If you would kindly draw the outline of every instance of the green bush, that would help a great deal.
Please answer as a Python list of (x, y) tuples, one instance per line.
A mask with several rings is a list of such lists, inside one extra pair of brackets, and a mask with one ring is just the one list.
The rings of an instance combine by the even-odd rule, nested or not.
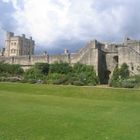
[(76, 63), (78, 64), (75, 64), (73, 68), (73, 72), (75, 75), (74, 76), (77, 82), (78, 81), (82, 81), (81, 82), (85, 84), (83, 85), (97, 85), (99, 82), (99, 80), (97, 76), (96, 77), (96, 73), (93, 66), (83, 65), (85, 64)]
[[(7, 80), (14, 82), (19, 80), (15, 78), (13, 77), (18, 77), (18, 76), (23, 77), (19, 81), (23, 83), (29, 82), (30, 83), (40, 83), (61, 84), (68, 85), (66, 84), (77, 85), (94, 85), (98, 84), (99, 81), (93, 66), (90, 66), (78, 63), (76, 64), (72, 67), (70, 64), (61, 62), (59, 63), (50, 64), (44, 63), (37, 63), (32, 67), (24, 72), (20, 65), (12, 65), (1, 62), (0, 65), (0, 81), (9, 81)], [(12, 77), (14, 78), (10, 78), (8, 77)]]
[(122, 81), (121, 86), (121, 87), (126, 88), (134, 88), (136, 85), (137, 84), (136, 79), (126, 79)]
[(127, 64), (125, 63), (124, 62), (121, 66), (121, 68), (119, 70), (119, 75), (121, 79), (127, 79), (128, 78), (130, 73), (129, 72), (129, 68)]
[(65, 85), (69, 83), (66, 81), (68, 81), (66, 76), (64, 75), (63, 75), (59, 77), (59, 79), (53, 81), (53, 84), (57, 84), (58, 85), (62, 84)]
[(140, 75), (135, 75), (130, 77), (133, 79), (135, 79), (136, 83), (135, 84), (135, 88), (140, 88)]
[(50, 67), (49, 72), (52, 73), (66, 74), (70, 73), (72, 71), (72, 67), (67, 63), (61, 62), (59, 63), (57, 62), (53, 64), (50, 64)]
[[(96, 85), (98, 82), (98, 77), (97, 77), (93, 67), (92, 66), (88, 66), (83, 64), (78, 64), (80, 63), (75, 64), (74, 67), (70, 67), (70, 69), (65, 71), (65, 74), (62, 68), (61, 70), (59, 69), (64, 65), (65, 68), (68, 68), (67, 63), (66, 64), (64, 63), (58, 64), (60, 63), (56, 63), (51, 65), (50, 68), (51, 69), (47, 78), (48, 79), (48, 83), (55, 84), (62, 84), (69, 85), (67, 84), (76, 85)], [(56, 66), (57, 64), (57, 70), (55, 71), (53, 67), (53, 71), (51, 67), (52, 66)], [(59, 67), (60, 65), (60, 68)]]
[(74, 80), (73, 85), (80, 86), (84, 86), (85, 84), (81, 81), (75, 81)]
[(27, 82), (31, 84), (33, 84), (37, 83), (37, 80), (35, 79), (28, 79), (28, 81)]
[(140, 83), (137, 83), (135, 86), (135, 88), (140, 88)]
[(67, 80), (67, 76), (64, 74), (54, 73), (50, 73), (47, 78), (47, 83), (52, 84), (64, 84)]
[(33, 67), (34, 68), (31, 68), (25, 71), (24, 77), (24, 81), (28, 81), (28, 82), (36, 80), (36, 81), (39, 80), (43, 80), (45, 76), (40, 72), (41, 71), (37, 69)]
[(48, 75), (49, 71), (49, 64), (47, 63), (36, 63), (34, 67), (36, 69), (39, 71), (40, 71), (40, 73), (44, 75)]
[(21, 67), (20, 65), (16, 64), (9, 64), (2, 62), (0, 62), (0, 76), (8, 76), (6, 77), (11, 76), (9, 77), (14, 76), (12, 77), (18, 76), (22, 76), (24, 72), (24, 71)]
[(124, 81), (127, 80), (129, 77), (129, 66), (128, 68), (127, 64), (124, 63), (124, 65), (123, 63), (119, 69), (117, 64), (117, 66), (116, 66), (113, 72), (112, 76), (110, 80), (109, 85), (113, 87), (119, 87), (126, 86), (128, 86), (126, 85), (131, 83), (129, 82)]

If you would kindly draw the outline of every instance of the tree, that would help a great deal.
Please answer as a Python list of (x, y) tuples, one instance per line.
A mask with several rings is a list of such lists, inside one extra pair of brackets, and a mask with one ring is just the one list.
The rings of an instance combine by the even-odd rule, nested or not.
[(119, 69), (117, 64), (117, 66), (116, 66), (114, 70), (109, 84), (111, 85), (109, 86), (120, 87), (122, 86), (123, 79), (124, 80), (126, 79), (129, 78), (129, 68), (127, 64), (125, 63), (123, 63)]

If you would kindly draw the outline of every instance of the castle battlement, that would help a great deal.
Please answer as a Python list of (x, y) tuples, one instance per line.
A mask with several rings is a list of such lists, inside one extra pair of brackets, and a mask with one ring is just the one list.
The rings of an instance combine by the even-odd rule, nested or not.
[(31, 36), (28, 40), (24, 34), (21, 36), (15, 36), (14, 33), (8, 32), (7, 35), (5, 42), (5, 47), (0, 53), (0, 61), (4, 61), (8, 63), (14, 64), (18, 64), (22, 65), (23, 68), (28, 68), (38, 62), (47, 63), (52, 64), (50, 63), (59, 62), (66, 62), (71, 64), (72, 65), (78, 62), (83, 64), (90, 65), (94, 66), (96, 73), (99, 77), (101, 83), (107, 83), (109, 79), (111, 74), (116, 66), (117, 65), (121, 65), (125, 62), (129, 67), (130, 72), (134, 74), (140, 74), (140, 41), (138, 40), (132, 40), (128, 38), (127, 38), (122, 42), (124, 43), (109, 43), (105, 42), (105, 43), (95, 40), (89, 41), (86, 46), (82, 48), (78, 51), (74, 53), (71, 54), (67, 49), (65, 49), (63, 54), (49, 55), (46, 51), (44, 55), (34, 55), (34, 47), (35, 43), (32, 39), (32, 37)]

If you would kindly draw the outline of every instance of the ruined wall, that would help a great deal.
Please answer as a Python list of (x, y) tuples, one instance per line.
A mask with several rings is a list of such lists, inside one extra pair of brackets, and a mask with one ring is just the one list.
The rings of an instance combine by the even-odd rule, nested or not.
[(104, 53), (105, 51), (106, 58), (105, 56), (106, 62), (106, 66), (107, 70), (110, 74), (111, 76), (111, 73), (114, 69), (118, 63), (118, 48), (119, 46), (115, 44), (106, 44), (104, 48), (103, 49)]
[(98, 76), (98, 54), (97, 41), (95, 40), (90, 42), (86, 45), (87, 46), (81, 49), (76, 53), (75, 54), (71, 54), (71, 58), (70, 56), (71, 60), (70, 59), (71, 63), (72, 64), (76, 63), (78, 62), (83, 64), (90, 65), (94, 66), (94, 68)]
[(88, 65), (94, 66), (96, 73), (99, 77), (100, 81), (103, 81), (103, 83), (105, 82), (106, 76), (107, 67), (106, 60), (106, 54), (104, 51), (104, 46), (103, 44), (98, 42), (95, 40), (88, 43), (87, 43), (86, 47), (83, 48), (78, 51), (76, 52), (78, 53), (69, 54), (66, 50), (64, 54), (56, 55), (42, 55), (38, 56), (30, 55), (23, 56), (7, 57), (1, 57), (1, 61), (3, 59), (6, 63), (15, 64), (21, 64), (24, 69), (28, 68), (36, 63), (41, 62), (42, 64), (42, 62), (51, 64), (57, 62), (66, 62), (71, 64), (72, 65), (79, 62), (80, 63)]
[(57, 62), (65, 62), (70, 63), (70, 54), (62, 54), (60, 55), (50, 55), (49, 58), (49, 63), (51, 64)]
[(140, 74), (140, 41), (138, 41), (127, 39), (124, 43), (120, 44), (114, 44), (102, 43), (95, 40), (88, 42), (86, 46), (75, 53), (70, 54), (66, 48), (63, 54), (57, 55), (47, 55), (49, 54), (41, 55), (37, 55), (39, 56), (29, 54), (29, 55), (16, 56), (6, 57), (2, 56), (0, 57), (0, 61), (4, 61), (7, 63), (14, 64), (18, 64), (22, 65), (23, 68), (28, 68), (38, 62), (48, 63), (51, 64), (57, 62), (65, 62), (69, 63), (73, 65), (78, 62), (83, 64), (90, 65), (94, 66), (96, 73), (99, 77), (101, 83), (107, 83), (113, 71), (117, 64), (120, 66), (124, 63), (127, 63), (131, 72), (131, 74)]
[(136, 74), (140, 74), (140, 42), (138, 41), (128, 40), (130, 41), (125, 42), (125, 45), (122, 45), (122, 46), (118, 48), (119, 64), (120, 67), (123, 63), (126, 63), (129, 67), (129, 69), (132, 75)]

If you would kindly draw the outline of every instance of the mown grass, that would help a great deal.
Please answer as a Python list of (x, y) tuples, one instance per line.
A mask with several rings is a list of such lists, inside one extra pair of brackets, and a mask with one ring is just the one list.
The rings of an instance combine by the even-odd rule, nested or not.
[(0, 140), (139, 140), (140, 138), (140, 90), (126, 89), (97, 88), (93, 87), (85, 87), (63, 86), (39, 85), (22, 84), (6, 83), (0, 83)]

